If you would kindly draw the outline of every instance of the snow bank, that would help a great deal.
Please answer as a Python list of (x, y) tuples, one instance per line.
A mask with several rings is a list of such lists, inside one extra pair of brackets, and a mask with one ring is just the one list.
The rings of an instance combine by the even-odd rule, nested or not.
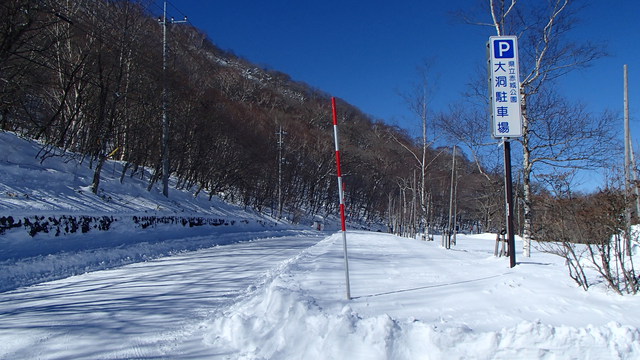
[(289, 359), (293, 358), (316, 359), (367, 359), (386, 358), (395, 337), (394, 333), (400, 329), (396, 322), (386, 315), (366, 319), (362, 319), (346, 304), (335, 314), (324, 311), (312, 297), (305, 296), (297, 285), (280, 276), (271, 280), (268, 285), (258, 290), (246, 301), (239, 304), (223, 316), (213, 321), (209, 328), (210, 334), (204, 339), (212, 346), (229, 347), (238, 353), (238, 359)]
[(0, 132), (0, 252), (0, 292), (98, 270), (102, 270), (188, 251), (253, 239), (260, 236), (282, 236), (295, 227), (257, 213), (229, 204), (214, 196), (210, 199), (205, 193), (195, 198), (189, 191), (172, 189), (168, 199), (157, 188), (147, 189), (150, 173), (143, 168), (132, 174), (130, 170), (121, 181), (124, 162), (107, 161), (102, 171), (99, 193), (94, 195), (89, 189), (93, 173), (88, 161), (76, 154), (62, 152), (51, 148), (53, 156), (40, 160), (42, 144), (7, 132)]
[(319, 307), (313, 298), (306, 296), (282, 278), (277, 278), (248, 301), (239, 304), (227, 314), (213, 321), (206, 340), (209, 345), (229, 347), (238, 352), (238, 359), (290, 359), (294, 358), (315, 359), (551, 359), (632, 359), (640, 357), (640, 331), (630, 326), (623, 326), (615, 322), (599, 327), (589, 326), (582, 328), (546, 325), (539, 322), (524, 321), (516, 326), (495, 331), (477, 333), (465, 326), (443, 328), (416, 320), (396, 320), (386, 314), (370, 317), (362, 317), (348, 305), (344, 305), (340, 311), (335, 312)]
[[(625, 309), (596, 316), (580, 317), (590, 312), (576, 311), (557, 321), (531, 318), (519, 296), (500, 288), (505, 303), (502, 316), (493, 308), (487, 307), (487, 313), (477, 311), (477, 305), (494, 302), (488, 290), (463, 299), (464, 293), (473, 292), (472, 279), (489, 271), (505, 274), (504, 264), (483, 254), (492, 251), (491, 242), (477, 237), (462, 237), (456, 250), (448, 251), (420, 241), (396, 238), (386, 235), (361, 233), (350, 235), (353, 288), (356, 294), (350, 302), (342, 298), (344, 285), (338, 279), (342, 276), (340, 267), (319, 265), (319, 260), (336, 265), (340, 263), (339, 241), (336, 236), (327, 239), (275, 270), (264, 283), (232, 307), (216, 314), (206, 325), (205, 343), (214, 348), (226, 348), (240, 359), (471, 359), (631, 359), (640, 357), (640, 332), (637, 327), (639, 316), (625, 317)], [(460, 269), (447, 257), (450, 253), (453, 257), (476, 258), (476, 264), (467, 261), (462, 265), (472, 267), (477, 274), (466, 274), (470, 281), (454, 295), (472, 311), (457, 310), (455, 316), (449, 316), (447, 306), (438, 302), (439, 293), (417, 287), (409, 273), (396, 273), (391, 263), (404, 262), (412, 266), (422, 261), (424, 267), (436, 267), (444, 278)], [(547, 291), (556, 294), (557, 303), (545, 301), (546, 294), (530, 294), (543, 310), (552, 313), (579, 304), (575, 299), (586, 296), (585, 303), (599, 299), (597, 294), (592, 300), (580, 290), (563, 282)], [(544, 267), (553, 267), (555, 271), (562, 270), (561, 264), (544, 263), (518, 271), (483, 281), (482, 289), (513, 287), (519, 276), (532, 274)], [(379, 284), (394, 284), (406, 290), (372, 296)], [(511, 326), (477, 326), (492, 317), (499, 318)], [(544, 277), (529, 276), (533, 288), (544, 287)], [(396, 247), (408, 249), (402, 257), (381, 261), (390, 252), (404, 253)], [(368, 261), (375, 258), (383, 269), (380, 273)], [(379, 309), (388, 309), (390, 304), (395, 308), (390, 314)], [(632, 304), (636, 310), (639, 302), (633, 298)], [(620, 325), (628, 319), (635, 325)], [(425, 269), (415, 267), (413, 273), (419, 273)], [(565, 319), (577, 326), (561, 324)], [(484, 269), (476, 266), (481, 263), (486, 264)], [(376, 296), (383, 299), (376, 302), (372, 298)], [(599, 307), (591, 312), (603, 312)], [(525, 309), (519, 309), (518, 303), (523, 304)], [(448, 307), (456, 307), (455, 300)]]
[(214, 195), (210, 200), (208, 194), (201, 193), (195, 199), (192, 191), (176, 189), (175, 179), (171, 178), (169, 198), (164, 197), (158, 185), (147, 189), (151, 173), (145, 168), (140, 167), (134, 173), (130, 167), (122, 178), (125, 162), (108, 160), (103, 167), (98, 194), (91, 193), (91, 186), (94, 170), (90, 168), (89, 160), (79, 154), (67, 153), (63, 154), (61, 150), (52, 149), (54, 155), (41, 160), (40, 156), (43, 145), (35, 141), (21, 138), (14, 133), (0, 131), (0, 215), (12, 215), (15, 219), (25, 215), (77, 215), (100, 216), (112, 214), (138, 216), (206, 216), (225, 219), (234, 218), (265, 218), (264, 216), (229, 204)]

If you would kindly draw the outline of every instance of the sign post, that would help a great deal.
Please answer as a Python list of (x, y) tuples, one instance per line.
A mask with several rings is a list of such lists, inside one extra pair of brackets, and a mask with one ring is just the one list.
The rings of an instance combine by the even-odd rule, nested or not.
[(509, 248), (510, 267), (514, 267), (516, 263), (515, 248), (515, 238), (513, 220), (513, 199), (510, 139), (523, 136), (521, 106), (517, 38), (516, 36), (491, 36), (488, 44), (489, 72), (489, 84), (492, 112), (492, 137), (503, 139), (504, 147), (505, 187), (506, 217), (506, 223)]

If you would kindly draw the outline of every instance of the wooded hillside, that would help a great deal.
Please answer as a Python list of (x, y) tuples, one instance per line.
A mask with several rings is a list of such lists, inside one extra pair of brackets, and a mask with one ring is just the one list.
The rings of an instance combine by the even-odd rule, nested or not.
[[(162, 141), (163, 84), (167, 85), (170, 174), (177, 179), (177, 187), (218, 196), (278, 216), (282, 213), (294, 221), (302, 215), (325, 215), (335, 213), (337, 200), (330, 95), (279, 72), (261, 68), (215, 46), (215, 40), (188, 24), (168, 24), (168, 59), (165, 73), (162, 64), (162, 24), (140, 2), (95, 0), (6, 0), (0, 6), (3, 22), (0, 26), (0, 127), (45, 142), (41, 157), (62, 155), (58, 149), (68, 150), (92, 164), (94, 169), (93, 190), (98, 194), (101, 166), (108, 157), (127, 163), (121, 181), (130, 176), (141, 176), (141, 168), (152, 169), (154, 176), (149, 179), (150, 189), (162, 176)], [(452, 148), (429, 148), (427, 155), (427, 205), (421, 208), (416, 191), (420, 187), (416, 157), (421, 145), (406, 131), (369, 116), (350, 104), (338, 101), (343, 168), (349, 216), (360, 220), (387, 223), (395, 232), (413, 233), (425, 226), (418, 220), (424, 218), (435, 227), (445, 225), (448, 220), (452, 178), (456, 184), (458, 223), (465, 227), (478, 222), (488, 228), (499, 228), (503, 218), (501, 182), (479, 173), (476, 166), (458, 152), (452, 177)], [(280, 152), (282, 157), (281, 178), (279, 174)]]

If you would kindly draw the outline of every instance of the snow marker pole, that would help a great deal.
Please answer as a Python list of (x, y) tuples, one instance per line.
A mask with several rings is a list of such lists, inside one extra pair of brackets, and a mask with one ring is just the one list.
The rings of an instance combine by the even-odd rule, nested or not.
[(338, 187), (339, 191), (340, 205), (341, 227), (343, 240), (343, 247), (345, 268), (346, 290), (347, 300), (351, 300), (350, 290), (349, 273), (347, 250), (346, 229), (345, 209), (344, 192), (342, 180), (339, 146), (338, 143), (338, 133), (337, 114), (335, 97), (331, 97), (332, 106), (333, 122), (336, 158)]

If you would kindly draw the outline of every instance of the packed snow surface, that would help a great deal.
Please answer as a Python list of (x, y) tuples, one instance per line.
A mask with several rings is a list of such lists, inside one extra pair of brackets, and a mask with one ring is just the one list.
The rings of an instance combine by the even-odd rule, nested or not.
[[(351, 300), (347, 296), (342, 233), (312, 231), (309, 226), (294, 226), (202, 196), (196, 199), (187, 192), (173, 190), (168, 201), (154, 189), (147, 193), (145, 179), (128, 178), (120, 185), (121, 163), (109, 162), (98, 196), (87, 189), (92, 170), (83, 164), (52, 158), (35, 161), (38, 145), (0, 132), (0, 216), (113, 215), (117, 220), (110, 230), (68, 234), (40, 233), (31, 236), (21, 228), (9, 229), (0, 238), (0, 359), (640, 359), (640, 297), (616, 295), (600, 283), (583, 292), (569, 277), (562, 258), (534, 250), (530, 258), (523, 258), (517, 241), (517, 267), (509, 268), (508, 258), (494, 256), (495, 234), (458, 235), (456, 245), (449, 249), (442, 248), (439, 237), (427, 242), (378, 232), (347, 231), (347, 241)], [(174, 222), (143, 228), (134, 225), (131, 215), (219, 217), (222, 225), (187, 227)]]

